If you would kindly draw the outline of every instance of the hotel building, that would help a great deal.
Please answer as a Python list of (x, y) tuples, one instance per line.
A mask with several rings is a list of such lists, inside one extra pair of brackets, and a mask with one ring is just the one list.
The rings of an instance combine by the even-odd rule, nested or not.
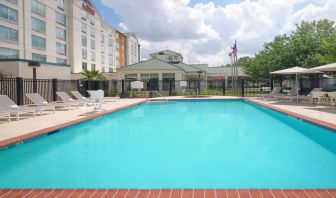
[(0, 0), (0, 70), (9, 76), (31, 78), (31, 70), (28, 66), (28, 62), (32, 60), (41, 61), (41, 67), (37, 70), (38, 78), (52, 78), (65, 79), (78, 78), (77, 74), (85, 70), (90, 70), (95, 69), (106, 73), (116, 72), (117, 68), (130, 64), (139, 62), (140, 46), (134, 33), (122, 33), (114, 28), (104, 20), (94, 5), (91, 0), (4, 0)]

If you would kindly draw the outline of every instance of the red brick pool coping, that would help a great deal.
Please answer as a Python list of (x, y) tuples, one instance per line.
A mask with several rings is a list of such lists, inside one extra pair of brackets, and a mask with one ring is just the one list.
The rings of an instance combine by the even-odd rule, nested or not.
[(336, 189), (0, 189), (0, 198), (19, 197), (34, 197), (38, 198), (51, 197), (56, 197), (61, 198), (66, 197), (73, 198), (81, 197), (100, 198), (104, 197), (115, 198), (307, 198), (336, 198)]

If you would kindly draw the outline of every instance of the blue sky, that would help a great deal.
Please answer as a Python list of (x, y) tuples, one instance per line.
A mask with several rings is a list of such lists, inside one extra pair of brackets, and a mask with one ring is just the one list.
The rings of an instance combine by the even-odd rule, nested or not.
[(261, 50), (265, 42), (273, 41), (274, 37), (280, 34), (290, 34), (295, 28), (295, 24), (299, 23), (304, 20), (308, 21), (324, 19), (336, 21), (336, 0), (214, 0), (210, 1), (204, 0), (97, 0), (93, 0), (103, 18), (117, 29), (124, 32), (135, 32), (141, 45), (141, 59), (148, 59), (148, 54), (166, 49), (177, 51), (183, 54), (186, 63), (207, 63), (212, 66), (216, 66), (225, 65), (230, 62), (228, 55), (235, 40), (238, 42), (238, 57), (247, 56), (254, 56), (254, 54)]

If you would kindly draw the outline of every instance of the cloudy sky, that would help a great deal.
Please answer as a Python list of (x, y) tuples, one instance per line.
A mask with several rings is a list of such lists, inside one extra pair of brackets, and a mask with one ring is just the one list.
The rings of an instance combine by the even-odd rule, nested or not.
[(183, 53), (186, 63), (207, 63), (211, 66), (217, 66), (229, 63), (230, 61), (228, 54), (235, 39), (238, 43), (238, 56), (252, 56), (261, 49), (264, 42), (270, 41), (277, 35), (291, 32), (295, 28), (295, 24), (302, 20), (315, 20), (325, 18), (332, 20), (336, 20), (336, 0), (215, 0), (211, 1), (203, 0), (94, 0), (95, 4), (105, 20), (109, 22), (118, 29), (125, 32), (134, 32), (138, 36), (141, 46), (142, 59), (147, 59), (149, 53), (167, 49), (174, 50)]

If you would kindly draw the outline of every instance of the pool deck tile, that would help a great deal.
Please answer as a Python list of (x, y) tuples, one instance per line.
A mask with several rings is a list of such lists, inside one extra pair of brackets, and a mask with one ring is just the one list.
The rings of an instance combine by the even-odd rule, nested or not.
[(262, 198), (262, 196), (259, 189), (250, 189), (249, 191), (252, 198)]
[(156, 189), (154, 190), (150, 190), (149, 194), (148, 194), (147, 198), (155, 198), (159, 197), (160, 192), (161, 191)]
[(172, 189), (163, 189), (162, 191), (161, 189), (160, 198), (170, 198), (172, 191)]
[(205, 194), (205, 193), (204, 189), (196, 189), (195, 188), (193, 197), (196, 198), (203, 198)]
[(226, 192), (228, 197), (237, 198), (239, 198), (238, 190), (236, 189), (228, 189)]
[(173, 191), (172, 189), (171, 198), (176, 198), (174, 197), (178, 198), (181, 198), (182, 192), (182, 190), (180, 189), (174, 189)]
[(226, 198), (227, 196), (227, 191), (224, 189), (216, 189), (215, 192), (215, 196), (218, 198)]
[(192, 198), (193, 196), (193, 190), (191, 189), (182, 189), (182, 198)]
[(150, 191), (145, 189), (146, 190), (141, 189), (138, 194), (137, 197), (138, 198), (147, 198), (148, 195)]
[(208, 197), (212, 198), (210, 197), (216, 197), (215, 192), (215, 190), (213, 189), (205, 189), (205, 198), (210, 198)]
[(260, 198), (258, 197), (267, 198), (336, 198), (336, 189), (0, 189), (0, 198), (12, 198), (17, 197), (21, 198), (25, 197), (44, 198), (49, 197), (53, 198), (56, 197), (60, 198), (71, 197), (91, 198), (96, 197), (121, 198), (179, 198), (183, 197), (198, 198)]

